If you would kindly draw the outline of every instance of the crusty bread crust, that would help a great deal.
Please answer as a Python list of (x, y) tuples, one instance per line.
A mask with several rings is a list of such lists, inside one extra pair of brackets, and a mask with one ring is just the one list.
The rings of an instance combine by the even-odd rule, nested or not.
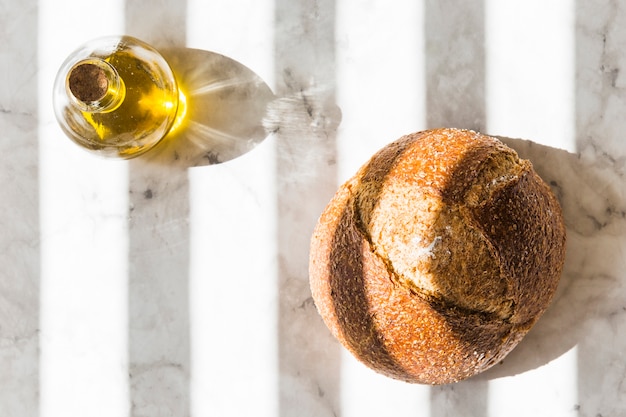
[(407, 382), (437, 384), (456, 382), (482, 372), (499, 361), (519, 342), (549, 305), (558, 284), (565, 257), (565, 229), (559, 204), (549, 188), (534, 171), (530, 162), (520, 159), (515, 152), (494, 138), (467, 130), (438, 129), (405, 136), (383, 148), (348, 181), (341, 186), (322, 214), (312, 237), (309, 269), (312, 294), (319, 312), (331, 332), (355, 357), (376, 371)]

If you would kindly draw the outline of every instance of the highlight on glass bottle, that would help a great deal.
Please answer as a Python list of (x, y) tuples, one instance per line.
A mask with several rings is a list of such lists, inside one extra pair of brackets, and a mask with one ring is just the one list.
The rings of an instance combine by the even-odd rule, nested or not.
[(180, 101), (176, 79), (169, 65), (159, 52), (144, 42), (128, 36), (117, 36), (97, 39), (87, 43), (70, 55), (60, 68), (55, 82), (53, 99), (56, 118), (67, 136), (82, 147), (106, 156), (125, 158), (132, 158), (149, 150), (165, 137), (176, 121)]

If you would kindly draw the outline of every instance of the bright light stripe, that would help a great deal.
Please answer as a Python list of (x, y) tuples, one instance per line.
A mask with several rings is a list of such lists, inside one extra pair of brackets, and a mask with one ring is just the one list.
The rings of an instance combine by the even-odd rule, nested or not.
[[(128, 204), (128, 177), (126, 163), (103, 160), (90, 155), (73, 144), (63, 135), (54, 118), (51, 97), (54, 78), (61, 63), (79, 44), (99, 36), (117, 33), (123, 28), (123, 0), (107, 2), (105, 7), (98, 1), (73, 0), (51, 1), (40, 1), (39, 24), (39, 108), (41, 259), (41, 417), (80, 417), (87, 416), (126, 417), (129, 411), (128, 379), (127, 314), (128, 238), (127, 228)], [(85, 19), (97, 10), (98, 18)]]
[(403, 135), (425, 128), (425, 81), (423, 31), (423, 6), (418, 1), (390, 3), (382, 0), (369, 1), (366, 7), (361, 1), (337, 0), (336, 36), (337, 40), (337, 101), (343, 116), (338, 135), (339, 177), (340, 183), (350, 176), (379, 148)]
[(239, 0), (223, 1), (187, 0), (187, 47), (206, 50), (219, 53), (237, 61), (252, 70), (270, 86), (274, 85), (273, 39), (274, 17), (274, 5), (273, 0)]
[[(274, 416), (278, 414), (278, 362), (276, 241), (275, 161), (273, 141), (267, 139), (251, 152), (221, 165), (190, 169), (190, 246), (191, 400), (191, 416)], [(272, 0), (236, 0), (228, 2), (207, 2), (200, 0), (187, 0), (187, 46), (222, 54), (248, 67), (271, 86), (274, 78), (273, 45), (274, 4)], [(246, 401), (232, 401), (244, 392)]]
[(273, 142), (267, 139), (252, 152), (221, 165), (190, 169), (190, 237), (191, 249), (190, 272), (191, 348), (192, 357), (191, 402), (192, 416), (261, 416), (273, 417), (278, 415), (277, 277), (276, 232), (276, 204)]
[(394, 380), (376, 373), (366, 367), (351, 356), (346, 350), (342, 350), (342, 363), (341, 390), (342, 394), (341, 411), (341, 417), (386, 416), (403, 417), (430, 416), (430, 385), (416, 385)]
[(532, 371), (510, 377), (489, 381), (488, 416), (493, 417), (503, 416), (512, 417), (540, 416), (562, 417), (579, 415), (575, 408), (578, 403), (577, 392), (578, 383), (577, 366), (577, 347), (572, 349), (550, 363)]
[(509, 1), (486, 0), (486, 76), (487, 131), (492, 134), (528, 139), (543, 144), (571, 151), (575, 151), (575, 94), (575, 38), (574, 25), (575, 19), (574, 0), (563, 0), (547, 2), (539, 0)]
[[(378, 149), (405, 134), (424, 128), (426, 123), (425, 100), (426, 93), (425, 84), (423, 29), (423, 6), (418, 2), (395, 2), (391, 8), (389, 2), (374, 0), (367, 3), (345, 0), (337, 0), (336, 8), (337, 102), (342, 111), (342, 120), (338, 133), (338, 182), (344, 182)], [(389, 414), (389, 404), (393, 404), (393, 416), (407, 416), (428, 415), (430, 392), (428, 387), (421, 387), (394, 381), (372, 372), (343, 351), (341, 370), (341, 416), (351, 417)]]

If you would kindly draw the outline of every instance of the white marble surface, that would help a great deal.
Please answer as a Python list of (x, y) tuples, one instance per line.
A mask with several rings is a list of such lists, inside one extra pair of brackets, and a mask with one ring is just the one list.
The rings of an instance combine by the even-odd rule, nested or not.
[[(2, 195), (0, 203), (0, 415), (13, 417), (308, 416), (551, 416), (626, 416), (626, 139), (626, 2), (619, 0), (442, 1), (324, 0), (113, 0), (105, 4), (91, 0), (0, 0), (0, 142)], [(405, 133), (436, 126), (466, 127), (501, 136), (532, 163), (561, 199), (568, 230), (568, 260), (554, 304), (522, 343), (497, 367), (471, 380), (442, 387), (414, 386), (381, 377), (355, 362), (329, 335), (312, 305), (307, 280), (308, 242), (315, 220), (337, 187), (377, 149)], [(52, 115), (51, 85), (61, 61), (80, 43), (103, 34), (132, 34), (160, 48), (193, 48), (220, 54), (248, 68), (277, 94), (263, 122), (271, 134), (255, 147), (221, 161), (211, 154), (199, 163), (175, 163), (158, 154), (130, 161), (110, 161), (88, 154), (63, 137)]]

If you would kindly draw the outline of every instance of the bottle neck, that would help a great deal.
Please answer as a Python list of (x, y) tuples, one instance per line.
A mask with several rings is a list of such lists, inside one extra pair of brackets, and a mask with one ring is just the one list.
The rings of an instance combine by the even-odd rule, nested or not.
[(69, 70), (66, 82), (66, 90), (73, 103), (82, 111), (92, 113), (103, 113), (112, 111), (119, 107), (125, 98), (125, 86), (123, 81), (113, 66), (103, 59), (97, 58), (88, 58), (77, 63)]

